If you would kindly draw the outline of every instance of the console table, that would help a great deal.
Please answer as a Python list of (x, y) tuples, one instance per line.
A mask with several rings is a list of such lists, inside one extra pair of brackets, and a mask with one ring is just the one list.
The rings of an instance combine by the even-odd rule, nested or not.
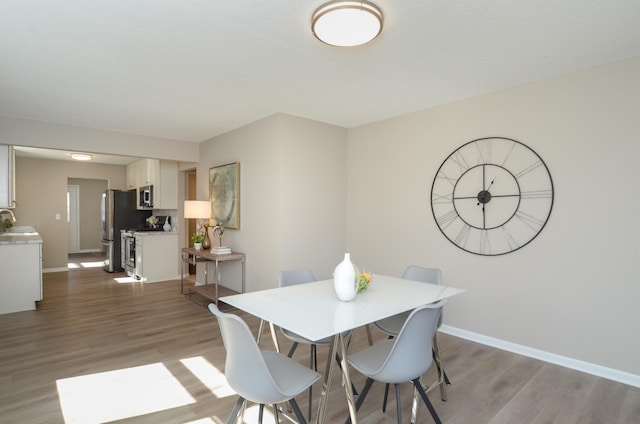
[[(218, 306), (218, 276), (219, 262), (239, 260), (242, 262), (242, 273), (241, 292), (245, 293), (245, 253), (233, 252), (226, 254), (218, 254), (212, 253), (208, 250), (197, 250), (193, 248), (182, 248), (182, 262), (194, 265), (205, 262), (204, 285), (197, 285), (190, 287), (188, 293), (184, 292), (184, 269), (181, 273), (181, 295), (184, 296), (186, 294), (190, 298), (192, 293), (198, 293), (207, 298), (214, 301)], [(208, 278), (208, 269), (209, 263), (215, 263), (215, 270), (213, 280), (210, 284)]]

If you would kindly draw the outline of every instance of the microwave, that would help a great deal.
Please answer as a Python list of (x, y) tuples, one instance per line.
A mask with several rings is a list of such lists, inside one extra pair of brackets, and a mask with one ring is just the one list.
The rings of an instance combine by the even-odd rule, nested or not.
[(139, 189), (139, 206), (143, 208), (153, 208), (153, 185), (141, 187)]

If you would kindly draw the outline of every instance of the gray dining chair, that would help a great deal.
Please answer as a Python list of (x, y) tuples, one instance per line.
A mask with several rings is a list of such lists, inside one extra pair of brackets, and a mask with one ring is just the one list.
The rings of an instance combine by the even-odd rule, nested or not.
[[(435, 422), (440, 424), (441, 420), (430, 401), (421, 383), (420, 378), (430, 367), (434, 361), (432, 355), (423, 354), (431, 350), (433, 337), (437, 329), (437, 324), (442, 311), (442, 307), (446, 300), (442, 300), (435, 303), (421, 306), (411, 312), (395, 338), (385, 340), (348, 356), (347, 361), (351, 367), (368, 378), (356, 402), (356, 412), (361, 407), (374, 381), (382, 382), (388, 384), (394, 384), (396, 391), (397, 417), (398, 423), (402, 423), (402, 412), (400, 396), (400, 384), (411, 381), (427, 407)], [(352, 422), (349, 417), (347, 423)]]
[[(439, 346), (437, 330), (433, 337), (433, 341), (432, 354), (436, 365), (437, 375), (437, 380), (425, 388), (427, 392), (439, 386), (442, 401), (447, 401), (446, 385), (451, 385), (450, 381), (444, 369)], [(435, 284), (442, 284), (442, 274), (440, 269), (436, 268), (428, 268), (415, 265), (411, 265), (407, 267), (402, 276), (403, 279)], [(375, 326), (390, 337), (396, 337), (407, 318), (410, 312), (405, 312), (374, 322)], [(385, 390), (385, 396), (383, 402), (383, 409), (384, 411), (388, 392), (388, 385)], [(438, 321), (438, 328), (442, 325), (442, 313)]]
[(307, 423), (294, 398), (320, 379), (320, 374), (279, 353), (270, 351), (261, 351), (248, 326), (241, 318), (235, 315), (221, 312), (214, 303), (210, 303), (208, 308), (217, 318), (226, 353), (224, 373), (228, 384), (238, 393), (239, 397), (227, 421), (228, 424), (235, 422), (245, 402), (249, 401), (260, 405), (258, 422), (262, 423), (264, 404), (272, 405), (275, 417), (278, 423), (278, 411), (276, 404), (288, 401), (297, 418), (300, 423)]
[[(287, 355), (288, 357), (292, 357), (299, 344), (310, 345), (310, 363), (309, 367), (317, 372), (317, 346), (328, 346), (332, 343), (333, 338), (329, 337), (315, 341), (312, 341), (285, 329), (281, 328), (281, 333), (293, 343)], [(303, 268), (301, 269), (289, 270), (280, 272), (278, 280), (279, 287), (285, 287), (293, 285), (309, 283), (316, 281), (315, 277), (309, 269)], [(309, 387), (308, 419), (311, 420), (312, 410), (312, 387)], [(347, 339), (352, 332), (344, 332), (342, 337)], [(336, 359), (340, 365), (338, 356)]]

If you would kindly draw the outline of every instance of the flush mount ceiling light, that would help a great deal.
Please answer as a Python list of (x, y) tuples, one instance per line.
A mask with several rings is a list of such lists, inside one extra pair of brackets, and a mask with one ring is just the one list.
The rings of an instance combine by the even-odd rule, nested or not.
[(81, 161), (88, 161), (92, 159), (93, 157), (93, 155), (84, 153), (71, 153), (70, 156), (73, 159)]
[(362, 45), (374, 39), (382, 31), (383, 15), (379, 8), (375, 5), (367, 1), (332, 1), (321, 6), (312, 15), (312, 33), (321, 41), (332, 46), (347, 47)]

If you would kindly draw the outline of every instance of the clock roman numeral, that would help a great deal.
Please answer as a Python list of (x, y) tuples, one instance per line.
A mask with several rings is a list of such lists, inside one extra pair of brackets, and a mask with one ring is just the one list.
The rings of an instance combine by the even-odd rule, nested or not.
[(533, 163), (519, 172), (515, 174), (515, 178), (520, 178), (525, 175), (531, 172), (544, 164), (542, 162), (541, 160), (537, 160), (537, 161)]
[(457, 180), (457, 178), (447, 176), (443, 171), (441, 171), (437, 174), (436, 179), (438, 180), (442, 180), (446, 181), (451, 185), (449, 186), (454, 187)]
[(521, 198), (524, 199), (543, 199), (550, 198), (554, 195), (551, 189), (547, 189), (545, 190), (539, 190), (523, 191), (521, 194)]
[(465, 224), (459, 231), (455, 239), (455, 243), (459, 246), (466, 247), (466, 246), (469, 236), (471, 228), (469, 225)]
[(486, 140), (481, 143), (479, 142), (475, 144), (478, 152), (478, 160), (477, 164), (483, 164), (492, 163), (492, 140)]
[(522, 210), (518, 210), (515, 215), (520, 221), (530, 228), (535, 231), (539, 230), (544, 225), (545, 221), (535, 217), (534, 216), (524, 212)]
[(489, 232), (486, 230), (481, 230), (480, 235), (480, 243), (479, 250), (481, 254), (490, 254), (491, 252), (491, 245), (489, 237)]
[(459, 169), (460, 173), (462, 173), (470, 168), (470, 166), (460, 151), (456, 151), (452, 157), (450, 159), (453, 163), (457, 164)]
[(455, 210), (451, 210), (451, 211), (437, 217), (436, 220), (438, 224), (441, 228), (445, 228), (447, 227), (458, 218), (458, 215)]
[(510, 250), (514, 250), (520, 247), (518, 243), (512, 235), (507, 229), (504, 225), (500, 227), (503, 231), (508, 244)]
[(448, 194), (443, 195), (437, 194), (439, 193), (432, 192), (432, 204), (449, 204), (453, 202), (452, 192), (446, 193)]

